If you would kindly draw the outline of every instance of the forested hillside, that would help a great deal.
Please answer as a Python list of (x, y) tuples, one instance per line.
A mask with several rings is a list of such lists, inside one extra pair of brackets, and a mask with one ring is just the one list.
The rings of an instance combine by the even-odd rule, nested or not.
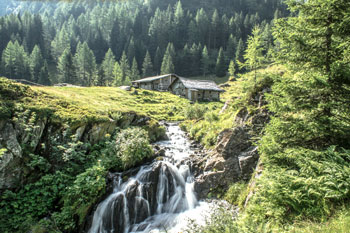
[(0, 17), (0, 33), (1, 75), (14, 79), (24, 79), (46, 85), (61, 82), (90, 86), (95, 85), (106, 86), (125, 84), (140, 77), (164, 73), (176, 73), (185, 77), (214, 74), (219, 77), (225, 76), (230, 61), (243, 61), (243, 54), (247, 37), (255, 25), (260, 25), (265, 47), (272, 48), (271, 21), (287, 13), (280, 0), (222, 1), (185, 1), (135, 0), (133, 1), (103, 1), (43, 2), (9, 2), (0, 6), (2, 15), (12, 9), (16, 9), (16, 13)]

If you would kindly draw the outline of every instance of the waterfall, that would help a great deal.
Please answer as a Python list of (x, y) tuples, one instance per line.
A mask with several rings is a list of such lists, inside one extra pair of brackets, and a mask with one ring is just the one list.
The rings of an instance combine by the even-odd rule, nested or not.
[(89, 233), (118, 233), (141, 232), (152, 232), (167, 231), (176, 225), (176, 219), (179, 214), (195, 208), (198, 204), (193, 188), (194, 184), (194, 178), (191, 173), (189, 165), (184, 162), (193, 152), (187, 139), (183, 131), (175, 124), (170, 124), (167, 128), (167, 135), (169, 140), (156, 143), (167, 148), (163, 161), (155, 161), (151, 164), (142, 166), (135, 176), (129, 178), (124, 182), (121, 173), (115, 174), (113, 185), (113, 193), (98, 205), (93, 217), (93, 221)]

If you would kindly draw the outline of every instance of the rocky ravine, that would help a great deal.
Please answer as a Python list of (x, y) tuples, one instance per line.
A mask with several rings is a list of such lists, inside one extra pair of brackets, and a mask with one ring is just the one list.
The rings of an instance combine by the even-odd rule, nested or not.
[(51, 123), (48, 118), (39, 118), (33, 126), (29, 127), (30, 123), (21, 120), (17, 121), (10, 120), (0, 120), (0, 148), (5, 148), (5, 152), (0, 159), (0, 193), (7, 189), (14, 189), (28, 182), (28, 177), (32, 175), (30, 169), (25, 165), (25, 161), (28, 161), (28, 152), (37, 154), (45, 158), (49, 158), (52, 148), (52, 143), (62, 144), (69, 140), (66, 135), (69, 131), (78, 140), (84, 142), (88, 142), (92, 144), (99, 142), (107, 134), (113, 134), (117, 127), (126, 127), (129, 125), (145, 125), (149, 118), (139, 116), (134, 113), (126, 113), (122, 121), (115, 121), (111, 119), (107, 122), (95, 123), (89, 123), (72, 128), (64, 124)]

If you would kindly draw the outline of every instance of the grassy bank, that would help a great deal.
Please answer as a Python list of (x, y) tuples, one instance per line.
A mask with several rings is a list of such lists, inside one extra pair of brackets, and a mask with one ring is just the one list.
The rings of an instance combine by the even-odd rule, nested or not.
[(139, 115), (147, 116), (157, 120), (168, 120), (175, 121), (184, 119), (183, 114), (184, 107), (189, 103), (188, 100), (179, 97), (167, 92), (159, 92), (143, 90), (139, 90), (125, 91), (119, 88), (107, 87), (92, 87), (88, 88), (78, 87), (31, 87), (15, 83), (5, 78), (0, 78), (0, 118), (5, 119), (11, 117), (15, 111), (23, 109), (29, 109), (36, 112), (49, 115), (52, 120), (69, 122), (78, 124), (84, 122), (97, 121), (105, 121), (121, 113), (133, 112)]

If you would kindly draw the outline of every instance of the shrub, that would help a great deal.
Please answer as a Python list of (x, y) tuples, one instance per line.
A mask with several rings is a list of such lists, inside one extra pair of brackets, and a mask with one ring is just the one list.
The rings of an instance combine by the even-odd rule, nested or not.
[(79, 224), (82, 224), (89, 210), (99, 197), (104, 194), (106, 186), (106, 182), (105, 178), (107, 171), (98, 161), (98, 164), (88, 169), (84, 172), (78, 175), (75, 180), (72, 186), (67, 189), (63, 198), (64, 202), (64, 206), (61, 213), (55, 215), (55, 219), (59, 225), (61, 225), (63, 229), (69, 230), (75, 228), (75, 222), (71, 222), (74, 216), (78, 216), (79, 220)]
[(123, 165), (123, 168), (126, 169), (134, 166), (146, 158), (150, 158), (153, 153), (152, 148), (149, 143), (149, 139), (147, 131), (144, 130), (138, 127), (133, 128), (129, 128), (121, 131), (117, 136), (115, 141), (112, 145), (113, 149), (116, 153), (116, 155), (120, 157)]
[(192, 105), (189, 105), (185, 108), (184, 113), (185, 117), (190, 120), (197, 120), (203, 118), (206, 111), (208, 110), (206, 106), (196, 103)]
[(233, 184), (232, 184), (227, 191), (224, 198), (225, 198), (225, 200), (234, 205), (236, 205), (242, 207), (246, 198), (247, 194), (247, 184), (243, 182), (238, 182)]

